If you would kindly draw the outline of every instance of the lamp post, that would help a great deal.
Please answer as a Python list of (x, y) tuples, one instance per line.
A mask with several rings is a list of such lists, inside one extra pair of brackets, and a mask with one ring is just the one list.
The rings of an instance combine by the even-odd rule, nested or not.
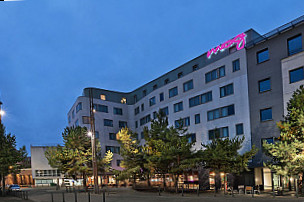
[(93, 95), (92, 89), (91, 87), (89, 91), (90, 109), (90, 123), (92, 136), (91, 134), (92, 155), (93, 172), (94, 186), (94, 190), (95, 194), (98, 194), (99, 190), (98, 181), (98, 172), (96, 154), (96, 145), (95, 128), (95, 123), (94, 112)]

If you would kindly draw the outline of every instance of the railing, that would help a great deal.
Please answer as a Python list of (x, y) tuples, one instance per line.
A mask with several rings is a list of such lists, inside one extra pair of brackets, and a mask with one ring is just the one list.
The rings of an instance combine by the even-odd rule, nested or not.
[(304, 22), (304, 15), (296, 19), (277, 28), (261, 36), (250, 41), (246, 44), (246, 47), (251, 47), (258, 43), (268, 39), (269, 38), (276, 35), (281, 33), (299, 24)]

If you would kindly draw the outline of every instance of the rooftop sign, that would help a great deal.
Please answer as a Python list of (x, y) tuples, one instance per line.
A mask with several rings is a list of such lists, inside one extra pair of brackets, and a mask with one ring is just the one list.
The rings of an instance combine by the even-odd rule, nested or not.
[(212, 55), (213, 54), (217, 54), (220, 50), (221, 52), (224, 51), (226, 49), (231, 47), (236, 44), (236, 49), (239, 50), (243, 49), (245, 46), (246, 40), (245, 40), (247, 35), (245, 33), (241, 33), (232, 39), (227, 41), (220, 45), (215, 48), (213, 48), (207, 52), (207, 58), (210, 59)]

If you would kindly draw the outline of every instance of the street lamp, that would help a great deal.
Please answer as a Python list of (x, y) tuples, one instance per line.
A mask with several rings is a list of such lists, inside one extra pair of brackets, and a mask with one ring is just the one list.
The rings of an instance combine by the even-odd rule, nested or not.
[(94, 183), (94, 188), (95, 194), (98, 194), (99, 190), (98, 181), (98, 172), (96, 154), (96, 148), (95, 131), (95, 123), (94, 112), (95, 112), (93, 100), (93, 95), (92, 88), (90, 88), (89, 92), (90, 110), (90, 121), (91, 131), (89, 132), (91, 135), (92, 154), (92, 156), (93, 171)]

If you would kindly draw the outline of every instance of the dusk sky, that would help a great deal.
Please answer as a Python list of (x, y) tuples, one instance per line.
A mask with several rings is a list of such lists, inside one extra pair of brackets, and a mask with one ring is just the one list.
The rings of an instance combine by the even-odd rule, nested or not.
[(304, 2), (292, 0), (216, 1), (194, 0), (42, 0), (26, 0), (15, 2), (0, 2), (0, 99), (3, 103), (3, 108), (6, 112), (3, 121), (7, 131), (16, 135), (18, 146), (26, 145), (28, 153), (31, 145), (45, 145), (61, 143), (61, 133), (67, 125), (67, 113), (77, 98), (85, 87), (96, 87), (125, 92), (131, 91), (207, 51), (211, 48), (251, 28), (263, 34), (304, 14)]

